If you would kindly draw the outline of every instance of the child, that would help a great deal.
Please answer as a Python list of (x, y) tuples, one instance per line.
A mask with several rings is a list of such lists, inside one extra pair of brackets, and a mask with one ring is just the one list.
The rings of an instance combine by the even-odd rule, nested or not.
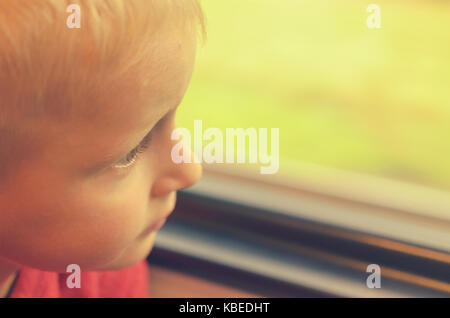
[[(171, 159), (171, 149), (176, 142), (170, 139), (175, 126), (175, 112), (183, 97), (192, 73), (195, 56), (197, 31), (203, 29), (201, 10), (196, 0), (0, 0), (0, 297), (147, 297), (149, 272), (145, 260), (152, 248), (157, 231), (174, 208), (177, 190), (190, 186), (200, 179), (201, 167), (197, 164), (175, 164)], [(73, 272), (73, 265), (81, 270), (80, 289), (68, 284)], [(71, 28), (68, 19), (78, 19), (79, 27)], [(79, 5), (79, 16), (76, 10), (68, 9), (71, 4)]]

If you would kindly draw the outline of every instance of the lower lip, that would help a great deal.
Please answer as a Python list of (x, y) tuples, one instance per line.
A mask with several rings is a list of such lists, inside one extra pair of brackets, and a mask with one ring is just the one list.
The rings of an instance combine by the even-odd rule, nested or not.
[(148, 234), (158, 230), (165, 224), (167, 218), (166, 218), (162, 220), (148, 228), (144, 231), (144, 234)]

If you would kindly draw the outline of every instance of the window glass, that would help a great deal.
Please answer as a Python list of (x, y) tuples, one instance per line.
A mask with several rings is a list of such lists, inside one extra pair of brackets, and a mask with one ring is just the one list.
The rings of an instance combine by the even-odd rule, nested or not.
[(211, 127), (220, 128), (225, 136), (225, 128), (279, 128), (280, 169), (283, 169), (283, 159), (311, 163), (411, 182), (448, 190), (450, 185), (450, 3), (443, 1), (377, 1), (377, 10), (368, 10), (368, 3), (361, 1), (239, 0), (215, 1), (202, 1), (207, 19), (207, 41), (199, 48), (196, 68), (189, 89), (177, 116), (178, 125), (194, 131), (194, 120), (202, 120), (203, 129)]

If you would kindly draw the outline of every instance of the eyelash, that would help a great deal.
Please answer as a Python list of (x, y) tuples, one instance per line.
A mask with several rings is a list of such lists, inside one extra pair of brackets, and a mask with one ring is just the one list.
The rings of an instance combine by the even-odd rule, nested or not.
[(140, 154), (144, 152), (149, 146), (151, 139), (152, 134), (150, 133), (142, 140), (141, 144), (131, 151), (124, 157), (125, 161), (125, 164), (115, 164), (114, 167), (117, 168), (121, 169), (125, 168), (129, 168), (133, 166), (139, 158)]

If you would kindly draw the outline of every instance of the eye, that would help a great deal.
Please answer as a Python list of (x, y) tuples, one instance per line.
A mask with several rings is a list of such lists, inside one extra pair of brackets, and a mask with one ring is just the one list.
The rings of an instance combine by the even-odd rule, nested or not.
[(128, 168), (134, 165), (135, 163), (139, 158), (139, 154), (145, 152), (145, 151), (149, 146), (151, 139), (152, 133), (151, 135), (151, 131), (141, 142), (137, 147), (132, 150), (123, 158), (113, 165), (114, 168), (118, 168), (120, 169), (124, 168)]

